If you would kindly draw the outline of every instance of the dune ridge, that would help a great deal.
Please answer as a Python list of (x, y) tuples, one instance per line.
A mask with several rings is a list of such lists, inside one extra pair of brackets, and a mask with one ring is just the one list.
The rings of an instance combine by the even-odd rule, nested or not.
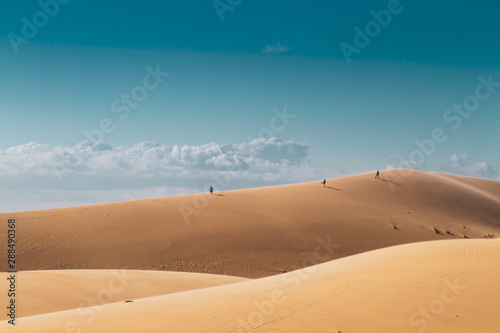
[[(208, 274), (177, 272), (123, 270), (52, 270), (50, 271), (23, 271), (17, 273), (17, 281), (19, 281), (19, 290), (17, 301), (21, 306), (17, 312), (17, 318), (25, 317), (86, 307), (100, 306), (104, 304), (181, 292), (240, 282), (249, 280), (245, 278)], [(0, 290), (8, 290), (8, 279), (0, 279)], [(4, 296), (2, 292), (2, 302)]]

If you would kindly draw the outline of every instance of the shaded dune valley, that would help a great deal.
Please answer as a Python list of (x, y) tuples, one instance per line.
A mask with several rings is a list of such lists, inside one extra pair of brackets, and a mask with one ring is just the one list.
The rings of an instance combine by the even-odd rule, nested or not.
[[(500, 325), (500, 219), (500, 182), (442, 174), (403, 170), (383, 171), (377, 180), (374, 173), (327, 180), (325, 187), (320, 182), (162, 198), (48, 210), (0, 214), (2, 247), (6, 248), (7, 219), (16, 219), (17, 250), (16, 255), (16, 326), (11, 325), (4, 314), (0, 322), (0, 332), (356, 332), (498, 332)], [(7, 305), (9, 284), (7, 268), (8, 252), (1, 250), (0, 305)]]

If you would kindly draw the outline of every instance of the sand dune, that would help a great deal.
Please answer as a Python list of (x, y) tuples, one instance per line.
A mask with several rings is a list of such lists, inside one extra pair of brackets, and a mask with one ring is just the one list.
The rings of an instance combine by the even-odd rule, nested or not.
[[(0, 321), (1, 332), (344, 332), (495, 332), (500, 324), (500, 240), (494, 239), (500, 232), (500, 182), (404, 170), (382, 172), (381, 179), (374, 179), (372, 174), (329, 180), (325, 188), (318, 182), (313, 183), (176, 197), (0, 215), (1, 220), (16, 218), (17, 231), (17, 326)], [(0, 271), (6, 272), (6, 251), (0, 251)], [(7, 279), (1, 278), (0, 290), (7, 290)], [(5, 236), (7, 223), (0, 223), (0, 233)], [(7, 303), (6, 293), (1, 293), (0, 304)]]
[[(131, 269), (181, 271), (220, 274), (254, 278), (278, 274), (302, 267), (376, 249), (400, 244), (432, 240), (494, 237), (500, 233), (500, 182), (403, 170), (382, 172), (380, 181), (369, 174), (330, 180), (324, 188), (319, 182), (295, 185), (223, 192), (212, 196), (204, 194), (20, 213), (0, 214), (1, 219), (16, 218), (18, 227), (18, 270), (87, 269)], [(5, 271), (6, 253), (0, 253), (0, 270)], [(314, 251), (324, 251), (314, 260), (309, 260)]]
[(189, 332), (420, 332), (496, 332), (500, 324), (500, 309), (498, 302), (500, 298), (500, 240), (450, 240), (410, 244), (377, 250), (337, 260), (285, 274), (228, 285), (137, 300), (132, 303), (107, 304), (90, 319), (83, 310), (74, 310), (24, 318), (20, 319), (16, 328), (9, 327), (5, 322), (0, 323), (1, 332), (70, 332)]
[[(16, 300), (20, 306), (16, 314), (18, 318), (59, 311), (95, 306), (99, 308), (104, 304), (154, 296), (163, 295), (239, 282), (247, 280), (243, 278), (208, 274), (172, 272), (125, 270), (54, 270), (52, 271), (38, 271), (18, 272), (17, 277), (19, 294)], [(0, 291), (8, 290), (8, 281), (2, 276), (0, 283)], [(6, 304), (7, 293), (0, 293), (0, 304)]]

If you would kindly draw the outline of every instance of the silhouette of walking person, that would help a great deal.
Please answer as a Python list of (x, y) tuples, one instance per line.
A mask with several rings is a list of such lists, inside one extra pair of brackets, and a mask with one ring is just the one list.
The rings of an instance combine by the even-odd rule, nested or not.
[(378, 170), (376, 173), (375, 179), (379, 179), (380, 172)]
[(214, 187), (210, 186), (210, 194), (213, 194), (213, 188)]
[(325, 188), (326, 185), (326, 179), (325, 179), (321, 182)]

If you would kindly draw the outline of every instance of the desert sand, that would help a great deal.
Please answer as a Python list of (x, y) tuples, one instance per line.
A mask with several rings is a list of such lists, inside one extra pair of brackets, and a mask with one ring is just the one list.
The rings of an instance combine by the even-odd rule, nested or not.
[[(19, 296), (17, 300), (20, 305), (17, 316), (23, 317), (86, 307), (98, 306), (107, 303), (124, 301), (132, 299), (163, 295), (245, 281), (245, 278), (207, 274), (179, 272), (144, 271), (130, 270), (54, 270), (50, 271), (28, 271), (20, 272), (16, 275), (19, 282)], [(0, 282), (0, 290), (8, 290), (8, 280), (3, 278)]]
[[(404, 170), (383, 171), (379, 181), (371, 174), (328, 180), (325, 188), (319, 182), (293, 185), (135, 201), (41, 211), (1, 214), (0, 219), (16, 218), (18, 233), (19, 316), (15, 328), (3, 321), (0, 325), (1, 331), (38, 332), (431, 332), (495, 332), (500, 322), (500, 242), (494, 238), (500, 233), (500, 182)], [(116, 274), (138, 276), (118, 291)], [(6, 253), (1, 251), (0, 268), (5, 272)]]
[(431, 332), (496, 332), (500, 323), (500, 308), (498, 304), (500, 297), (500, 269), (498, 263), (500, 256), (500, 241), (496, 240), (450, 240), (409, 244), (372, 251), (284, 274), (227, 285), (135, 300), (130, 303), (113, 303), (95, 307), (21, 318), (16, 328), (10, 327), (4, 322), (0, 323), (3, 332), (124, 332), (353, 332), (421, 332), (427, 329)]

